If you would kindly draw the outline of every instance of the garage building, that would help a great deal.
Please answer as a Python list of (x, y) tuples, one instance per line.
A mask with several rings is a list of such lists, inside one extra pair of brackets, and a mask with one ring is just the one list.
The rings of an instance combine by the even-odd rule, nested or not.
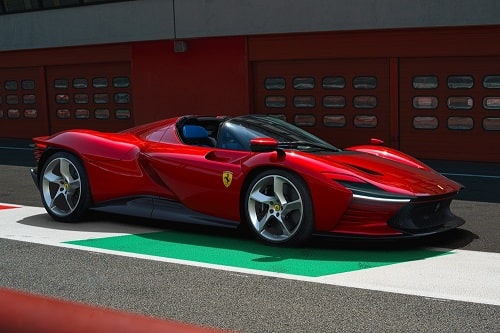
[(339, 147), (369, 143), (371, 137), (382, 139), (386, 144), (420, 158), (490, 162), (500, 163), (500, 2), (493, 0), (448, 0), (438, 1), (416, 0), (189, 0), (147, 0), (115, 1), (81, 0), (0, 0), (0, 138), (28, 138), (72, 128), (88, 128), (107, 131), (116, 131), (158, 119), (184, 114), (235, 115), (251, 113), (272, 114), (306, 129)]

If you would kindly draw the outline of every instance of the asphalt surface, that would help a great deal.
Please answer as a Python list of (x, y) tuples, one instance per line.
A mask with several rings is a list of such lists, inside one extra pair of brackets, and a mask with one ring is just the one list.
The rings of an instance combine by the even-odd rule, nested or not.
[[(0, 239), (0, 286), (116, 309), (213, 327), (248, 332), (500, 332), (500, 306), (453, 301), (283, 279), (131, 258), (10, 240)], [(466, 186), (459, 199), (453, 203), (452, 210), (467, 221), (463, 227), (442, 235), (408, 243), (356, 242), (335, 242), (330, 239), (314, 239), (312, 246), (336, 248), (386, 249), (391, 252), (403, 248), (424, 246), (500, 253), (500, 176), (499, 165), (432, 161), (425, 162)], [(29, 143), (0, 141), (0, 156), (0, 202), (41, 207), (41, 200), (29, 174), (30, 167), (33, 163)], [(212, 233), (232, 236), (230, 231), (212, 229)], [(109, 220), (124, 221), (121, 217), (109, 216)], [(189, 227), (195, 232), (208, 232), (204, 229)]]

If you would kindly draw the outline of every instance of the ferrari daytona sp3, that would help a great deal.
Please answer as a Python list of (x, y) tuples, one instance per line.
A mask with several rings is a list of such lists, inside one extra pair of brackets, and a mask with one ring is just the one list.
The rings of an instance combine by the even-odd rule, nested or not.
[(446, 178), (419, 161), (396, 150), (378, 145), (365, 145), (339, 149), (303, 130), (279, 119), (261, 115), (246, 115), (233, 117), (182, 116), (135, 127), (118, 133), (106, 133), (89, 130), (69, 130), (54, 135), (34, 138), (37, 167), (32, 169), (32, 176), (48, 213), (57, 221), (70, 222), (83, 220), (89, 210), (94, 210), (170, 221), (234, 227), (245, 225), (262, 241), (273, 244), (297, 245), (306, 241), (313, 233), (352, 237), (417, 237), (450, 230), (463, 224), (464, 220), (450, 212), (450, 204), (461, 188), (460, 184)]

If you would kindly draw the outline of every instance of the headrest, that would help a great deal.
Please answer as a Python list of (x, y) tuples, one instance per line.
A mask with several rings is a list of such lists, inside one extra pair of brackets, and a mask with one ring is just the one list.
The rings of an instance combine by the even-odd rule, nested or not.
[(186, 139), (201, 139), (206, 138), (208, 137), (208, 133), (206, 129), (204, 127), (195, 125), (186, 125), (184, 126), (183, 127), (183, 137)]

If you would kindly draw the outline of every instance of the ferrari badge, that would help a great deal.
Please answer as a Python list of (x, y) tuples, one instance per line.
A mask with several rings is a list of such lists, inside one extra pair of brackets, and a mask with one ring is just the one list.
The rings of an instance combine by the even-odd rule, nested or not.
[(223, 183), (227, 189), (231, 184), (233, 176), (233, 173), (229, 171), (224, 171), (222, 175), (222, 179)]

